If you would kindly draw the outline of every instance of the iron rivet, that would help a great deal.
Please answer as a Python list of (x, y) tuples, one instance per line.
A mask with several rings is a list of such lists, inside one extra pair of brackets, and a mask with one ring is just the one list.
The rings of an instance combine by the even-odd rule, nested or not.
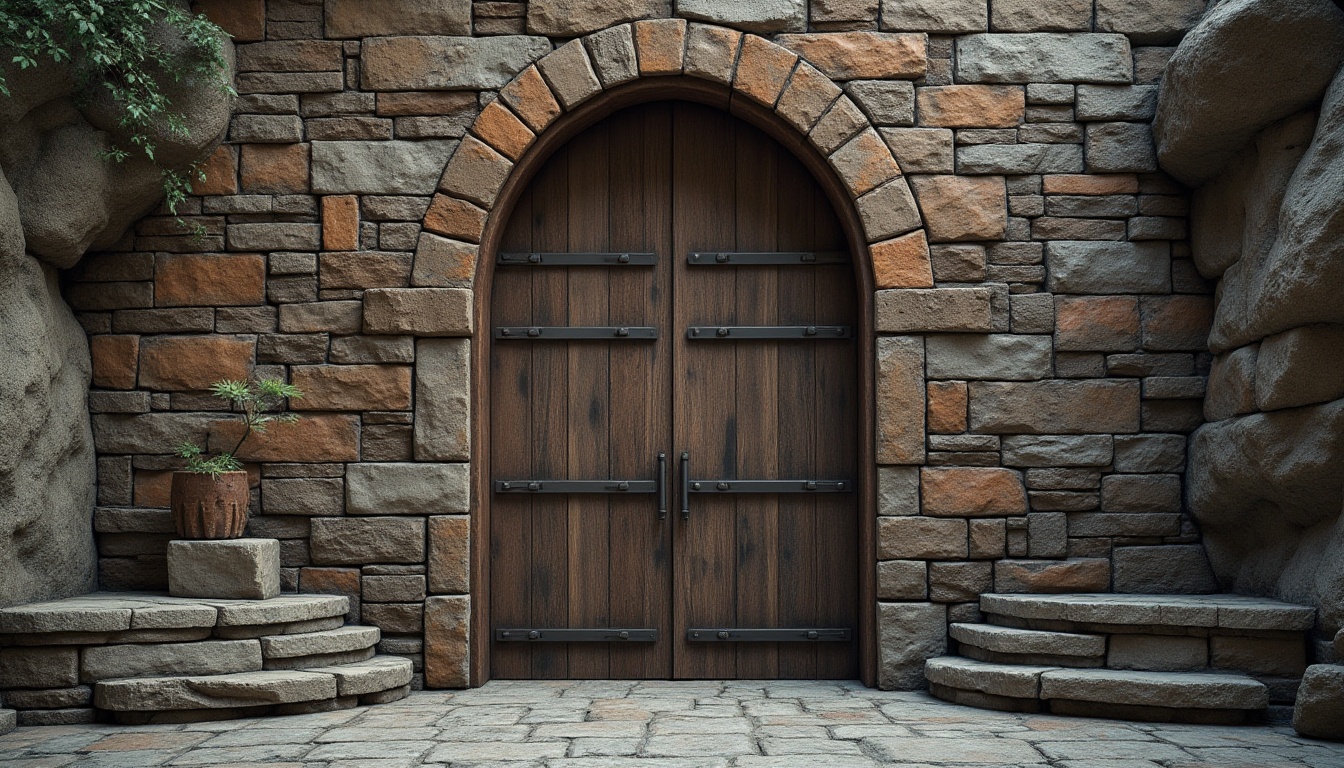
[(541, 335), (540, 329), (536, 328), (529, 328), (526, 334), (530, 337), (537, 337)]
[(817, 489), (817, 484), (813, 481), (808, 481), (805, 485), (805, 490), (813, 491)]
[(617, 261), (622, 264), (629, 263), (631, 259), (629, 254), (622, 254), (618, 257)]
[(510, 336), (513, 334), (512, 333), (511, 329), (505, 328), (501, 330), (501, 335), (504, 336)]
[(726, 253), (717, 253), (716, 256), (716, 261), (723, 263), (727, 263), (730, 259), (730, 254)]
[(805, 335), (809, 336), (813, 336), (817, 335), (817, 328), (814, 326), (808, 326), (805, 331)]
[(812, 640), (816, 640), (819, 636), (818, 632), (814, 631), (807, 631), (807, 639)]
[(528, 255), (528, 261), (531, 263), (541, 263), (541, 255), (538, 253), (533, 253)]
[(843, 482), (839, 482), (836, 486), (838, 491), (842, 491), (845, 490), (845, 485)]
[(509, 631), (505, 631), (501, 633), (501, 637), (503, 638), (507, 638), (512, 636), (510, 632)]
[(535, 640), (541, 638), (541, 634), (538, 630), (533, 630), (528, 632), (528, 639)]
[(717, 633), (717, 637), (722, 640), (726, 640), (729, 639), (729, 632), (725, 631), (720, 631)]
[(692, 638), (696, 638), (700, 637), (700, 633), (699, 631), (695, 631), (693, 632), (692, 633)]
[(506, 491), (511, 489), (511, 484), (507, 482), (503, 482), (502, 484), (501, 482), (501, 489)]
[(694, 482), (696, 483), (692, 483), (692, 489), (697, 491), (701, 489), (701, 484), (698, 482)]
[(623, 640), (628, 640), (630, 635), (628, 631), (620, 631), (618, 637)]
[(618, 490), (623, 491), (629, 491), (629, 482), (622, 482), (618, 484)]
[(692, 328), (691, 331), (691, 335), (694, 336), (699, 336), (700, 332), (701, 331), (697, 328)]
[(629, 336), (629, 328), (618, 328), (615, 333), (616, 336), (621, 337), (625, 337)]
[(721, 327), (717, 329), (717, 335), (721, 337), (725, 337), (729, 335), (729, 329), (725, 327)]
[(716, 485), (718, 490), (723, 491), (727, 491), (730, 487), (729, 483), (725, 482), (721, 482)]
[(532, 491), (536, 491), (540, 490), (542, 486), (541, 483), (536, 482), (532, 482), (528, 484), (528, 490)]

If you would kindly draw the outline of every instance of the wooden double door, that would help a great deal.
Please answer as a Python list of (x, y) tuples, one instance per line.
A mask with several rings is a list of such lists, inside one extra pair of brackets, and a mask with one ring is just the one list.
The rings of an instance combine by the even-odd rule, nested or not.
[(764, 133), (715, 109), (691, 103), (663, 102), (626, 109), (587, 129), (549, 159), (517, 203), (497, 254), (491, 308), (490, 675), (499, 678), (852, 678), (858, 674), (858, 556), (856, 303), (847, 245), (836, 216), (818, 185), (796, 159)]

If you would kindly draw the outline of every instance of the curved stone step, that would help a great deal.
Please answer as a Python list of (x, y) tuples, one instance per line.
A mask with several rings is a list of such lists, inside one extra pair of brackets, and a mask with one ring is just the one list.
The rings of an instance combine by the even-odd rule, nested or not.
[(1262, 710), (1269, 706), (1268, 688), (1262, 683), (1244, 675), (1194, 672), (1156, 672), (1104, 669), (1054, 669), (1042, 673), (1040, 698), (1047, 700), (1067, 700), (1133, 706), (1166, 707), (1186, 709)]
[(336, 678), (339, 696), (362, 696), (402, 688), (410, 684), (413, 674), (413, 663), (408, 659), (393, 657), (376, 657), (367, 661), (337, 666), (312, 668), (305, 671), (330, 674)]
[(1106, 650), (1106, 638), (1099, 635), (1021, 629), (985, 624), (956, 623), (950, 626), (951, 637), (957, 641), (960, 654), (982, 661), (1016, 664), (1029, 664), (1050, 666), (1097, 667), (1104, 665)]
[(1089, 594), (1025, 595), (983, 594), (980, 601), (980, 610), (991, 617), (1007, 617), (1035, 626), (1032, 622), (1057, 622), (1084, 626), (1221, 629), (1229, 630), (1307, 631), (1315, 626), (1315, 609), (1268, 599), (1226, 594), (1212, 595), (1159, 595)]
[(263, 636), (260, 640), (262, 656), (267, 659), (291, 658), (357, 651), (373, 648), (381, 638), (380, 629), (370, 626), (345, 626), (340, 628), (325, 631), (271, 636)]

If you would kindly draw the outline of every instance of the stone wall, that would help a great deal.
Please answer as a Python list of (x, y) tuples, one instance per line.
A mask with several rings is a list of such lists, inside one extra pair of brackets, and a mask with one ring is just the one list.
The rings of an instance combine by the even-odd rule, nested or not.
[(1319, 606), (1323, 638), (1329, 640), (1344, 622), (1344, 298), (1344, 95), (1344, 13), (1329, 0), (1227, 0), (1210, 12), (1176, 52), (1160, 96), (1158, 148), (1162, 166), (1193, 187), (1192, 232), (1194, 262), (1204, 276), (1219, 283), (1210, 343), (1214, 357), (1204, 410), (1208, 423), (1191, 440), (1189, 503), (1204, 530), (1214, 569), (1223, 588)]
[(1201, 424), (1212, 301), (1187, 249), (1184, 188), (1158, 171), (1150, 127), (1164, 65), (1203, 1), (835, 0), (752, 2), (537, 0), (532, 2), (213, 0), (198, 5), (235, 35), (239, 100), (230, 130), (182, 220), (155, 214), (74, 274), (66, 292), (92, 342), (101, 586), (110, 589), (162, 587), (171, 445), (189, 437), (225, 446), (237, 427), (201, 390), (219, 377), (283, 375), (304, 389), (305, 422), (250, 443), (243, 452), (256, 481), (252, 534), (281, 539), (287, 589), (348, 594), (363, 622), (384, 629), (384, 649), (422, 663), (430, 687), (466, 684), (470, 512), (489, 499), (470, 499), (470, 378), (477, 243), (513, 164), (559, 115), (598, 93), (647, 76), (694, 79), (772, 109), (825, 156), (852, 197), (865, 230), (876, 287), (878, 498), (878, 588), (883, 686), (917, 687), (923, 659), (942, 650), (948, 621), (974, 618), (980, 592), (1206, 591), (1214, 585), (1182, 500), (1186, 435)]

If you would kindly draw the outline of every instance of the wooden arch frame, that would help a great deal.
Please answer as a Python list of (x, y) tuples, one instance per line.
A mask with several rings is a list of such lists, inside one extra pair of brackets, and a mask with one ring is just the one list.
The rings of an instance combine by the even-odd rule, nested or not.
[[(859, 661), (861, 681), (872, 687), (877, 683), (878, 659), (876, 565), (877, 462), (876, 457), (876, 334), (874, 322), (875, 253), (889, 248), (914, 261), (914, 282), (881, 287), (933, 287), (922, 217), (890, 151), (857, 107), (831, 81), (806, 62), (764, 38), (710, 25), (695, 25), (732, 42), (726, 79), (684, 73), (686, 24), (683, 20), (660, 20), (624, 25), (628, 41), (657, 46), (659, 34), (673, 38), (683, 62), (675, 72), (643, 73), (591, 94), (528, 134), (524, 148), (497, 146), (483, 112), (444, 172), (439, 195), (479, 213), (479, 231), (468, 232), (479, 244), (475, 249), (473, 327), (488, 328), (495, 253), (518, 198), (548, 159), (581, 131), (624, 108), (654, 101), (683, 100), (718, 108), (762, 130), (796, 156), (822, 188), (840, 220), (853, 257), (859, 306), (858, 375), (860, 402), (857, 449), (860, 478), (859, 575)], [(469, 685), (478, 686), (489, 680), (489, 519), (489, 363), (491, 348), (490, 334), (480, 333), (472, 347), (471, 399), (471, 614), (468, 641)], [(549, 99), (552, 108), (560, 104), (541, 74), (550, 58), (581, 56), (581, 65), (596, 82), (585, 43), (603, 32), (567, 43), (513, 79), (514, 98)], [(758, 87), (742, 75), (750, 47), (788, 65), (772, 96), (762, 97)], [(823, 104), (786, 111), (782, 107), (795, 83), (820, 96)], [(840, 140), (818, 138), (815, 134), (831, 114), (844, 122)], [(454, 180), (457, 174), (495, 176), (482, 187), (459, 189)], [(892, 228), (882, 208), (896, 208), (900, 224)], [(514, 102), (515, 111), (526, 112), (526, 104)], [(640, 24), (653, 34), (640, 35)], [(524, 123), (508, 110), (509, 119)]]

